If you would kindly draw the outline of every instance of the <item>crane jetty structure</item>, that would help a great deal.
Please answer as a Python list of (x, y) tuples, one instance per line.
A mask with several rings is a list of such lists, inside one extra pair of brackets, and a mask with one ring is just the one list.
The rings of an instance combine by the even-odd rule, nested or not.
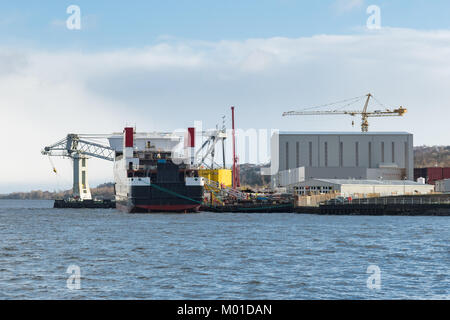
[(78, 208), (115, 208), (115, 203), (108, 199), (97, 200), (92, 198), (88, 180), (88, 159), (92, 157), (108, 161), (114, 161), (115, 150), (112, 147), (100, 144), (90, 139), (104, 139), (109, 137), (109, 135), (95, 134), (84, 135), (71, 133), (61, 140), (51, 145), (45, 147), (41, 152), (44, 155), (48, 156), (52, 165), (53, 172), (57, 174), (56, 168), (51, 160), (51, 157), (61, 157), (70, 159), (73, 164), (73, 180), (72, 197), (69, 199), (55, 199), (54, 207), (59, 208), (69, 207)]

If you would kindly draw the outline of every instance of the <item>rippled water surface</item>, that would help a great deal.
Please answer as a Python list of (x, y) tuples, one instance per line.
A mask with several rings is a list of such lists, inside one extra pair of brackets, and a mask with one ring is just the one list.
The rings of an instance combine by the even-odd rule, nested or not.
[[(228, 214), (206, 213), (179, 215), (171, 214), (131, 215), (112, 210), (51, 209), (51, 201), (22, 201), (0, 200), (0, 299), (82, 299), (86, 298), (107, 299), (231, 299), (379, 299), (450, 299), (450, 217), (389, 217), (323, 216), (288, 214)], [(81, 271), (81, 289), (71, 291), (66, 286), (68, 265), (78, 265)], [(381, 271), (381, 290), (367, 289), (368, 265), (377, 265)]]

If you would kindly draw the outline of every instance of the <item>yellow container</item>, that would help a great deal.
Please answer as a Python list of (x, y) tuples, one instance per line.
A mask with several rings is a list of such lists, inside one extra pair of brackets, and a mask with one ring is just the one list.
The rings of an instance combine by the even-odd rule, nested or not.
[(212, 181), (218, 182), (219, 183), (227, 187), (231, 187), (232, 185), (232, 170), (228, 169), (200, 169), (199, 172), (199, 176), (203, 177)]

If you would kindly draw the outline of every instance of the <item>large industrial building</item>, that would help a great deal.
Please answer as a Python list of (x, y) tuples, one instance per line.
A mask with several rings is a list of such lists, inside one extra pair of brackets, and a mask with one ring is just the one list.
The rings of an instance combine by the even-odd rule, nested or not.
[(396, 180), (414, 180), (413, 149), (413, 135), (405, 132), (366, 132), (362, 133), (354, 132), (279, 132), (272, 135), (271, 142), (271, 167), (262, 174), (271, 176), (271, 183), (273, 187), (288, 187), (307, 180), (317, 178), (340, 179)]
[(384, 196), (428, 194), (434, 191), (434, 186), (411, 181), (387, 180), (366, 180), (344, 179), (313, 179), (298, 183), (294, 188), (295, 192), (300, 195), (317, 194), (337, 193), (343, 196), (353, 196), (357, 195), (366, 197), (370, 195)]

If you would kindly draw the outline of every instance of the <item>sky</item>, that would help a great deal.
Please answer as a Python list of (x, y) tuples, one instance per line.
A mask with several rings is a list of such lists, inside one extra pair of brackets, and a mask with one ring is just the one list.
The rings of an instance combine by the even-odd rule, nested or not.
[[(404, 118), (372, 119), (370, 131), (405, 131), (413, 133), (415, 145), (449, 145), (450, 133), (448, 128), (450, 92), (450, 5), (450, 1), (388, 0), (334, 0), (312, 1), (279, 0), (237, 1), (100, 1), (27, 1), (17, 0), (0, 3), (0, 150), (0, 193), (38, 189), (54, 190), (69, 188), (71, 183), (71, 165), (67, 159), (54, 159), (59, 175), (52, 175), (50, 161), (39, 153), (43, 147), (59, 140), (69, 133), (109, 133), (121, 131), (126, 124), (136, 125), (138, 131), (169, 131), (190, 126), (197, 120), (203, 121), (203, 127), (215, 127), (226, 114), (229, 127), (230, 105), (236, 106), (237, 126), (243, 130), (322, 131), (359, 131), (359, 119), (351, 126), (352, 119), (345, 116), (319, 117), (281, 117), (282, 112), (348, 99), (371, 92), (386, 107), (404, 106), (409, 111)], [(90, 163), (91, 186), (112, 180), (112, 163), (93, 159)], [(81, 17), (80, 30), (69, 30), (66, 22), (71, 16), (66, 9), (72, 5), (78, 5)], [(367, 21), (373, 13), (366, 13), (370, 5), (379, 6), (381, 21), (379, 29), (368, 28)]]

